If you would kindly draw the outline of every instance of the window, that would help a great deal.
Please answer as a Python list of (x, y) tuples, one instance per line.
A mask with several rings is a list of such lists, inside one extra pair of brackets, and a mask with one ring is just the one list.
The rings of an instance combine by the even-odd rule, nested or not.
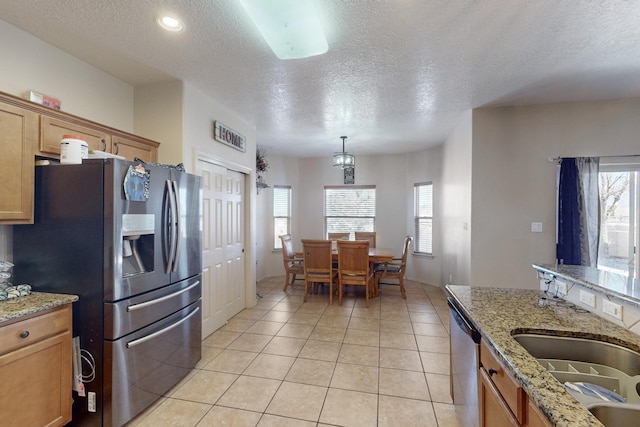
[(599, 175), (600, 209), (600, 238), (598, 250), (598, 268), (607, 270), (630, 277), (637, 277), (638, 265), (636, 250), (639, 234), (638, 226), (639, 222), (639, 191), (640, 165), (601, 164)]
[(414, 184), (414, 193), (415, 209), (414, 213), (415, 227), (415, 237), (414, 252), (417, 253), (432, 255), (433, 225), (433, 186), (432, 182), (427, 182), (423, 183), (418, 183)]
[(329, 186), (325, 187), (325, 201), (324, 205), (325, 213), (325, 234), (337, 232), (347, 232), (364, 231), (371, 232), (375, 231), (376, 199), (376, 190), (375, 186), (353, 186), (351, 185), (347, 187), (337, 186)]
[(281, 186), (275, 185), (273, 189), (273, 206), (274, 228), (274, 249), (281, 250), (282, 248), (282, 243), (279, 236), (285, 234), (290, 234), (291, 212), (291, 186)]

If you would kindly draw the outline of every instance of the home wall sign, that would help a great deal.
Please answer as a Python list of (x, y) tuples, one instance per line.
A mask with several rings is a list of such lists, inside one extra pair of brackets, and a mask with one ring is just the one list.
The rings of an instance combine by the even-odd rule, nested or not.
[(246, 151), (246, 138), (242, 135), (226, 126), (222, 123), (218, 121), (214, 121), (214, 139), (217, 141), (241, 151), (244, 152)]

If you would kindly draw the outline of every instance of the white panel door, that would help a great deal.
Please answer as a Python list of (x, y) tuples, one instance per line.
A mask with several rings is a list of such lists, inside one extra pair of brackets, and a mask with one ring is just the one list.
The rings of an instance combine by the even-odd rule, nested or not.
[(245, 307), (245, 277), (243, 240), (244, 236), (244, 206), (243, 201), (244, 175), (205, 161), (199, 160), (198, 171), (202, 177), (202, 207), (203, 289), (203, 314), (202, 337), (208, 336), (226, 323), (226, 321)]
[(227, 305), (227, 316), (230, 318), (245, 308), (245, 295), (244, 240), (244, 206), (243, 199), (245, 175), (239, 172), (227, 171), (227, 189), (228, 189), (226, 201), (228, 209), (229, 217), (227, 221), (228, 228), (226, 234), (228, 238), (226, 250), (226, 259), (229, 266), (228, 270)]

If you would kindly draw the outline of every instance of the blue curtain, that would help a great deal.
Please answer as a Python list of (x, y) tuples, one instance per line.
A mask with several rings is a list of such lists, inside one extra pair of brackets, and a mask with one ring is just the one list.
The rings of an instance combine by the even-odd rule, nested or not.
[(600, 225), (600, 203), (598, 187), (599, 157), (592, 158), (565, 158), (561, 159), (558, 208), (558, 228), (557, 259), (559, 263), (596, 267)]

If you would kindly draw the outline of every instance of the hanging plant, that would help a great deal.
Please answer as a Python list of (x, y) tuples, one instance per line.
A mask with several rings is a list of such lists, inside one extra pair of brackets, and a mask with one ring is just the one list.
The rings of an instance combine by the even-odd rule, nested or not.
[(258, 179), (261, 180), (262, 178), (262, 174), (268, 170), (269, 166), (268, 162), (266, 158), (266, 148), (263, 146), (257, 146), (256, 151), (256, 168)]

